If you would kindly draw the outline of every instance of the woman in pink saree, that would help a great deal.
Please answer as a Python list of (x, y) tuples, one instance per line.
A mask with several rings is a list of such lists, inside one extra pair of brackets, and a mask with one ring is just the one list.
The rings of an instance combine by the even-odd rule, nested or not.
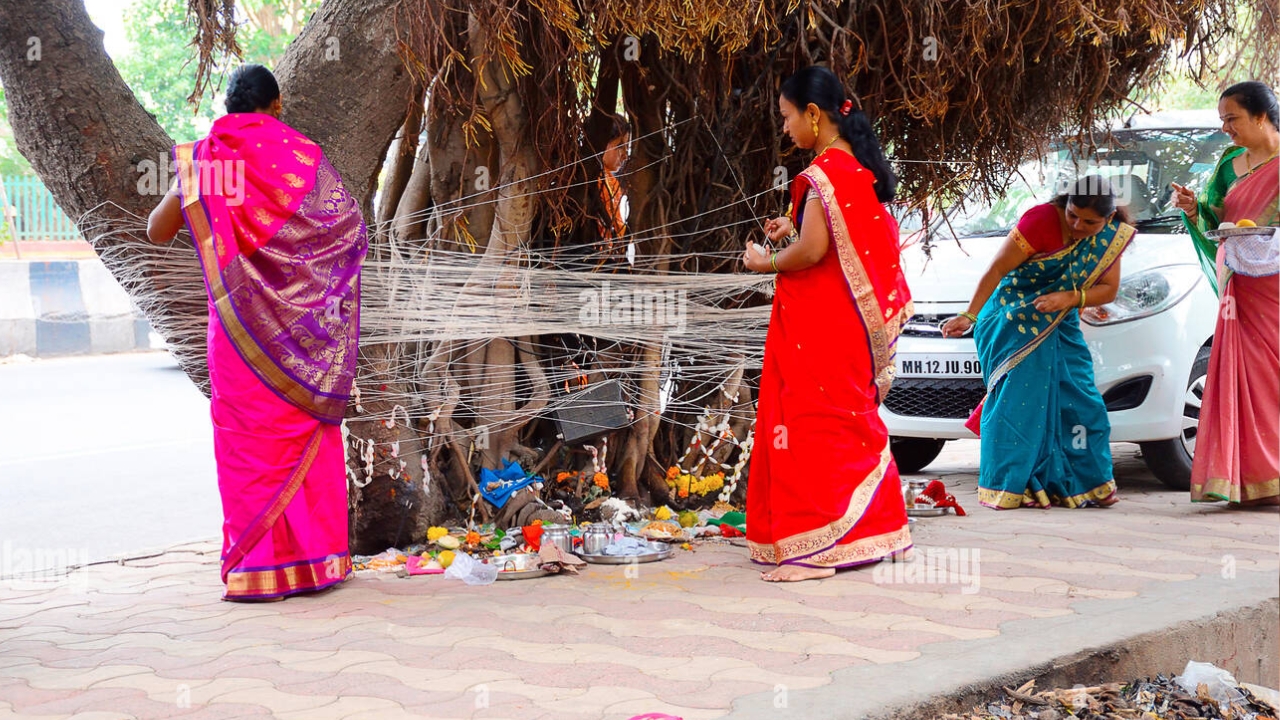
[(1235, 84), (1222, 93), (1219, 108), (1224, 130), (1235, 144), (1225, 151), (1200, 199), (1189, 189), (1175, 186), (1175, 204), (1182, 210), (1207, 272), (1221, 299), (1198, 428), (1191, 480), (1191, 499), (1196, 502), (1225, 501), (1234, 504), (1280, 504), (1280, 269), (1277, 265), (1274, 233), (1269, 241), (1227, 236), (1218, 244), (1204, 235), (1224, 223), (1250, 222), (1262, 228), (1280, 224), (1277, 208), (1280, 197), (1280, 110), (1274, 92), (1260, 81)]
[(267, 600), (320, 590), (343, 581), (350, 573), (345, 459), (340, 427), (354, 376), (359, 330), (359, 278), (368, 238), (358, 205), (315, 143), (279, 120), (280, 101), (277, 83), (267, 68), (250, 64), (234, 71), (228, 85), (227, 114), (216, 121), (206, 139), (174, 147), (178, 183), (149, 219), (148, 235), (154, 242), (170, 241), (185, 221), (197, 248), (209, 296), (208, 355), (215, 454), (224, 514), (221, 574), (227, 600)]

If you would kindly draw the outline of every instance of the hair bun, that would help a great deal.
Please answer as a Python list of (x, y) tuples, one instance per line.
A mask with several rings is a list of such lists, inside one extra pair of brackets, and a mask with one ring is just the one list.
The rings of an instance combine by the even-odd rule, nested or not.
[(277, 82), (271, 72), (263, 66), (251, 64), (242, 66), (233, 71), (228, 82), (225, 103), (227, 113), (247, 113), (266, 108), (280, 96)]

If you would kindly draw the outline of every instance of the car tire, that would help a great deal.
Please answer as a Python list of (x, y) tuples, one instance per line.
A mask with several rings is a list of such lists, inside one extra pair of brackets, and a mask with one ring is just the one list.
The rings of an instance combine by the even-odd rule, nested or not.
[(940, 453), (946, 441), (941, 439), (923, 438), (891, 437), (891, 451), (900, 473), (917, 473), (931, 463)]
[(1180, 491), (1190, 491), (1192, 463), (1199, 421), (1199, 416), (1211, 351), (1208, 346), (1200, 349), (1193, 364), (1184, 398), (1182, 413), (1182, 429), (1179, 437), (1161, 441), (1140, 442), (1144, 462), (1157, 479), (1170, 489)]

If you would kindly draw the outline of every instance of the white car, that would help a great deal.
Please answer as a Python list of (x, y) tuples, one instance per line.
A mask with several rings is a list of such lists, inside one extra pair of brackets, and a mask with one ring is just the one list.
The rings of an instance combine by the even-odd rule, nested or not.
[(1136, 220), (1138, 235), (1122, 257), (1122, 282), (1115, 302), (1083, 312), (1082, 331), (1093, 356), (1095, 380), (1108, 408), (1112, 441), (1140, 443), (1145, 463), (1168, 488), (1188, 489), (1200, 406), (1218, 304), (1178, 213), (1169, 206), (1170, 181), (1200, 189), (1229, 140), (1218, 129), (1216, 114), (1194, 112), (1141, 117), (1114, 131), (1089, 161), (1075, 161), (1064, 146), (1021, 168), (1005, 195), (993, 204), (967, 202), (963, 211), (949, 213), (949, 222), (931, 222), (934, 245), (927, 257), (918, 241), (904, 249), (903, 261), (917, 312), (897, 344), (898, 376), (881, 409), (900, 471), (917, 472), (934, 460), (947, 440), (975, 437), (963, 424), (986, 392), (972, 337), (948, 339), (941, 337), (940, 323), (966, 309), (978, 281), (1021, 212), (1054, 196), (1056, 189), (1087, 173), (1110, 176)]

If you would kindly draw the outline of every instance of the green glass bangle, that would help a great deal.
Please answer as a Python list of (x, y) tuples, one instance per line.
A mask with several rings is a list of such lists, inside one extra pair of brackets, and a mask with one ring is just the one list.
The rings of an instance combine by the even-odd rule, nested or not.
[(776, 264), (776, 258), (779, 253), (775, 252), (771, 256), (771, 266), (775, 273), (781, 272), (780, 271)]

